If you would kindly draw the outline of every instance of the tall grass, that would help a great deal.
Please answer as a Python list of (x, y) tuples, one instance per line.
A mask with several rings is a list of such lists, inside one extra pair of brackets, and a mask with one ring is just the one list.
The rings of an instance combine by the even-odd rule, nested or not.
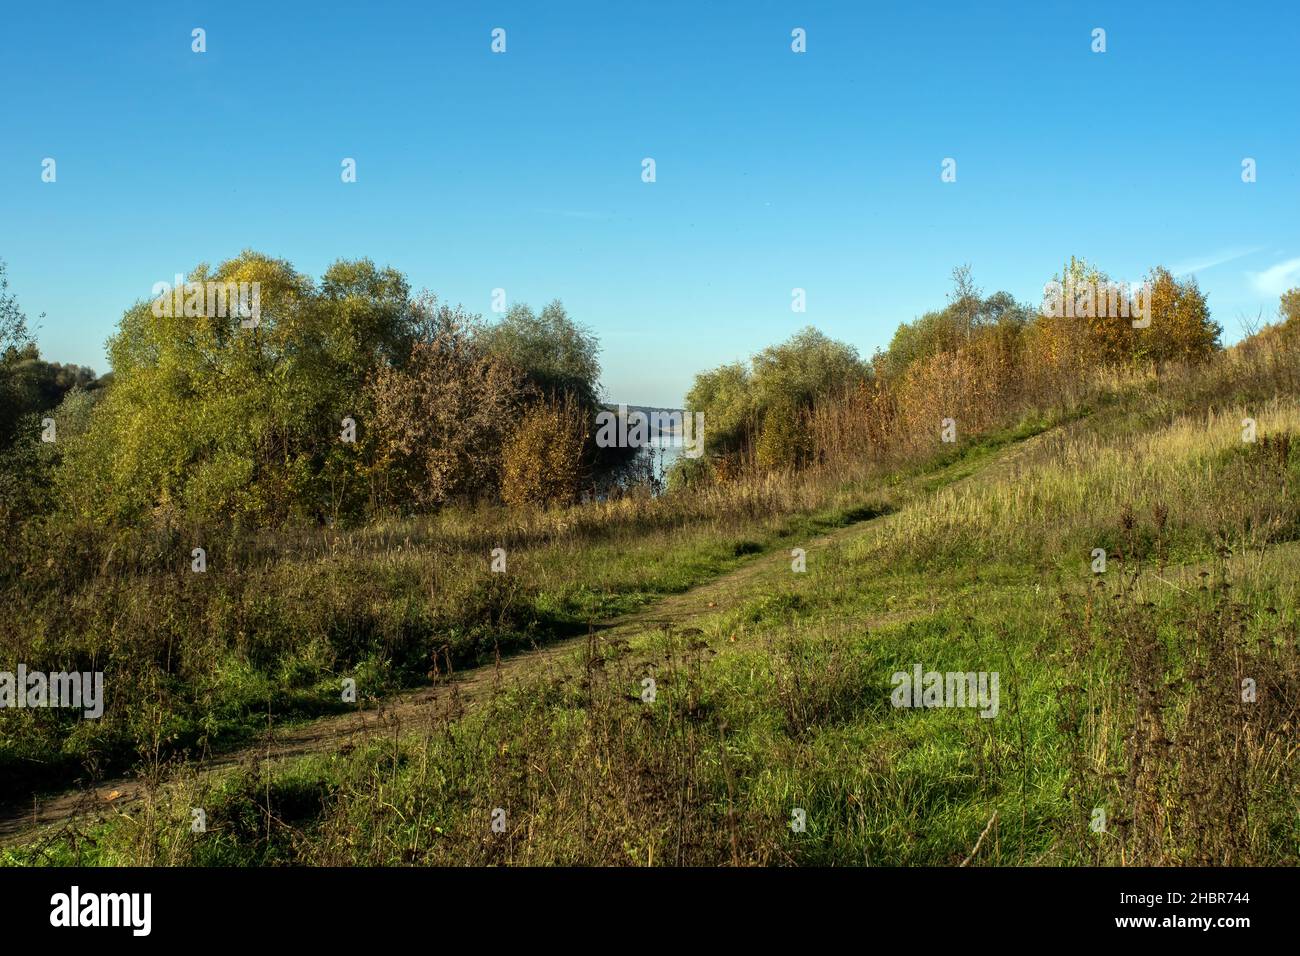
[[(768, 580), (764, 595), (679, 628), (650, 630), (613, 642), (590, 641), (553, 669), (496, 685), (485, 705), (465, 715), (451, 703), (396, 733), (379, 732), (345, 752), (283, 767), (252, 766), (221, 778), (183, 778), (152, 793), (143, 810), (84, 832), (76, 828), (9, 854), (12, 862), (355, 865), (774, 865), (1248, 864), (1300, 863), (1300, 769), (1294, 761), (1300, 654), (1289, 634), (1300, 611), (1294, 589), (1278, 590), (1293, 554), (1247, 568), (1226, 560), (1195, 590), (1177, 590), (1134, 568), (1045, 590), (1012, 564), (935, 579), (857, 567), (847, 550), (824, 557), (828, 573)], [(1001, 710), (993, 720), (962, 709), (899, 710), (890, 706), (890, 674), (918, 663), (937, 670), (989, 670), (1002, 674)], [(922, 590), (937, 606), (880, 614), (889, 597)], [(204, 806), (210, 829), (192, 834), (187, 813)], [(1245, 676), (1257, 682), (1258, 698), (1244, 703), (1240, 691)], [(657, 683), (653, 702), (642, 697), (647, 676)], [(807, 826), (791, 828), (797, 809)]]
[[(344, 710), (339, 681), (351, 676), (367, 700), (512, 651), (583, 631), (591, 622), (629, 611), (660, 595), (681, 591), (790, 536), (839, 525), (881, 496), (845, 472), (798, 483), (769, 475), (657, 498), (642, 494), (562, 509), (502, 508), (445, 511), (435, 516), (381, 521), (354, 528), (293, 528), (235, 536), (220, 528), (164, 525), (127, 529), (28, 524), (0, 559), (0, 580), (10, 611), (0, 623), (0, 656), (42, 670), (104, 670), (109, 696), (104, 718), (84, 723), (57, 711), (0, 710), (0, 793), (27, 793), (33, 787), (122, 769), (157, 751), (202, 753), (240, 743), (272, 719), (300, 718)], [(207, 572), (191, 571), (191, 548), (207, 551)], [(506, 574), (490, 571), (495, 547), (506, 550)]]
[[(1262, 559), (1228, 587), (1200, 587), (1166, 566), (1272, 553), (1298, 536), (1300, 354), (1267, 337), (1228, 351), (1199, 367), (1097, 375), (1058, 401), (1042, 402), (995, 369), (985, 386), (900, 408), (846, 404), (812, 421), (826, 455), (809, 471), (766, 474), (744, 471), (726, 481), (554, 510), (480, 509), (345, 528), (283, 530), (233, 539), (218, 529), (161, 525), (127, 532), (28, 525), (0, 559), (0, 581), (12, 612), (0, 626), (3, 655), (40, 669), (106, 669), (111, 696), (104, 721), (72, 722), (51, 711), (0, 712), (0, 777), (20, 787), (231, 745), (272, 719), (339, 710), (338, 678), (351, 675), (368, 697), (521, 647), (588, 631), (591, 623), (708, 579), (756, 553), (893, 508), (899, 511), (814, 560), (805, 576), (774, 564), (746, 606), (722, 609), (685, 630), (647, 631), (615, 646), (591, 642), (558, 672), (499, 687), (484, 709), (430, 714), (423, 734), (373, 741), (345, 758), (312, 760), (271, 778), (258, 766), (220, 782), (181, 779), (133, 821), (113, 823), (90, 851), (67, 839), (43, 847), (33, 859), (89, 858), (101, 862), (485, 863), (962, 863), (980, 840), (979, 863), (1295, 861), (1295, 821), (1294, 700), (1296, 595)], [(914, 664), (1004, 673), (1008, 698), (998, 721), (954, 711), (897, 712), (888, 707), (888, 674)], [(204, 799), (217, 828), (206, 840), (176, 828), (186, 800)], [(962, 444), (940, 445), (934, 415), (955, 400)], [(1225, 696), (1252, 675), (1269, 704), (1245, 712)], [(1111, 567), (1100, 586), (1088, 567), (1094, 547), (1105, 549)], [(1034, 435), (1013, 454), (989, 467), (992, 447)], [(209, 572), (189, 571), (190, 547), (208, 547)], [(1088, 826), (1098, 805), (1114, 811), (1102, 836)], [(490, 572), (491, 549), (506, 549), (508, 574)], [(659, 683), (654, 707), (638, 696), (646, 675)], [(1242, 417), (1257, 420), (1258, 441), (1241, 441)], [(793, 807), (807, 811), (807, 831), (789, 828)], [(507, 810), (505, 834), (490, 829), (495, 809)]]
[[(910, 511), (907, 521), (884, 526), (871, 545), (878, 560), (924, 565), (996, 560), (1012, 557), (1029, 561), (1088, 563), (1095, 547), (1126, 554), (1128, 545), (1118, 539), (1114, 523), (1125, 507), (1148, 515), (1161, 508), (1167, 515), (1161, 543), (1165, 559), (1208, 553), (1217, 540), (1230, 539), (1245, 548), (1294, 539), (1300, 531), (1300, 448), (1289, 436), (1300, 435), (1300, 403), (1289, 399), (1177, 418), (1155, 430), (1106, 435), (1078, 424), (1047, 435), (1013, 465), (975, 487), (942, 490)], [(1257, 415), (1258, 440), (1244, 443), (1242, 419)], [(1141, 554), (1150, 554), (1156, 542), (1146, 533), (1131, 544)]]

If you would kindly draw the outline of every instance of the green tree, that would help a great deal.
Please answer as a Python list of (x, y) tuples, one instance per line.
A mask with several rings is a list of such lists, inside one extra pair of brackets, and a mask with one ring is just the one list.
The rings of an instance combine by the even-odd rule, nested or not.
[(285, 261), (246, 251), (212, 271), (201, 265), (190, 275), (191, 282), (258, 283), (260, 311), (256, 325), (232, 308), (223, 314), (184, 315), (184, 310), (160, 308), (166, 299), (140, 302), (126, 312), (108, 347), (115, 382), (93, 412), (87, 433), (69, 447), (60, 478), (63, 499), (73, 512), (101, 519), (133, 519), (155, 508), (205, 519), (229, 516), (255, 522), (275, 522), (295, 514), (319, 517), (356, 505), (359, 488), (356, 445), (341, 441), (343, 418), (353, 418), (360, 433), (366, 428), (365, 383), (380, 363), (401, 363), (418, 331), (404, 277), (365, 260), (335, 263), (317, 287)]
[(698, 374), (686, 399), (687, 411), (704, 413), (709, 454), (727, 454), (746, 450), (757, 440), (761, 446), (760, 463), (772, 468), (805, 461), (806, 412), (818, 398), (870, 379), (871, 371), (852, 346), (833, 340), (809, 326), (779, 345), (771, 346), (754, 355), (749, 365), (734, 363)]
[(598, 409), (599, 375), (598, 342), (588, 329), (571, 320), (559, 299), (549, 303), (538, 316), (525, 304), (514, 305), (499, 322), (481, 327), (476, 334), (479, 344), (487, 352), (522, 370), (528, 382), (544, 397), (555, 401), (569, 395), (591, 415)]
[(805, 418), (806, 410), (789, 398), (779, 398), (766, 410), (756, 445), (756, 460), (760, 467), (770, 470), (777, 470), (801, 467), (809, 462), (813, 453), (812, 437)]
[(703, 412), (705, 417), (707, 440), (713, 450), (734, 449), (745, 443), (756, 424), (759, 409), (751, 383), (751, 376), (746, 364), (736, 362), (721, 366), (716, 369), (697, 373), (692, 387), (685, 397), (686, 410)]
[(953, 270), (953, 288), (949, 295), (949, 304), (942, 309), (926, 313), (912, 322), (899, 325), (886, 351), (877, 355), (873, 364), (884, 379), (897, 380), (912, 365), (941, 353), (952, 353), (989, 328), (998, 328), (1006, 335), (1014, 335), (1029, 324), (1033, 314), (1030, 309), (1018, 303), (1010, 293), (998, 292), (987, 297), (975, 286), (968, 266), (959, 266)]
[(6, 264), (0, 259), (0, 450), (9, 447), (15, 440), (20, 419), (34, 409), (29, 384), (23, 370), (24, 364), (38, 360), (38, 352), (28, 325), (27, 317), (10, 291)]
[(831, 339), (813, 327), (806, 327), (785, 342), (766, 348), (752, 358), (752, 383), (759, 395), (760, 403), (766, 406), (781, 398), (797, 404), (808, 404), (816, 397), (843, 385), (865, 380), (869, 373), (854, 347)]

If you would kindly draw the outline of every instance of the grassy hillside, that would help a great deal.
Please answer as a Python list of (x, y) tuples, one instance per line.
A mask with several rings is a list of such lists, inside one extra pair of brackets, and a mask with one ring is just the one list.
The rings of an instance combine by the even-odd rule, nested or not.
[[(1300, 392), (1295, 352), (1252, 341), (1199, 368), (1102, 383), (1080, 402), (913, 461), (736, 483), (717, 489), (529, 515), (466, 513), (217, 553), (199, 588), (185, 575), (93, 568), (52, 596), (30, 581), (20, 633), (40, 653), (42, 633), (74, 634), (83, 647), (120, 640), (142, 658), (177, 660), (167, 685), (138, 688), (140, 705), (103, 722), (90, 741), (61, 725), (3, 723), (0, 750), (11, 768), (63, 754), (128, 764), (131, 751), (146, 754), (159, 784), (132, 814), (7, 851), (9, 862), (220, 864), (314, 863), (875, 864), (1299, 863), (1300, 598), (1293, 569), (1300, 522)], [(338, 677), (353, 674), (368, 696), (541, 641), (587, 631), (591, 623), (743, 567), (688, 616), (579, 640), (561, 660), (496, 685), (480, 707), (432, 707), (423, 722), (325, 755), (211, 776), (166, 773), (168, 754), (246, 739), (260, 723), (336, 707)], [(892, 707), (892, 674), (923, 670), (998, 673), (1001, 693), (996, 718), (965, 708)], [(488, 552), (506, 547), (509, 573), (491, 575)], [(208, 832), (190, 832), (192, 807), (206, 809)], [(806, 572), (791, 569), (794, 547), (807, 549)], [(59, 615), (76, 616), (77, 628), (41, 626)], [(1245, 418), (1257, 423), (1256, 440), (1242, 441)]]

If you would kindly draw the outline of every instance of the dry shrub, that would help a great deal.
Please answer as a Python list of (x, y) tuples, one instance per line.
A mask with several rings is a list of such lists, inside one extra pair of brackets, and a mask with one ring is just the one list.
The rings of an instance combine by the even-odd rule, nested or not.
[(794, 402), (784, 401), (776, 404), (767, 411), (761, 426), (756, 447), (756, 458), (760, 467), (769, 470), (782, 470), (801, 467), (811, 459), (813, 452), (811, 433), (807, 426), (806, 412)]
[(435, 300), (428, 308), (429, 320), (424, 339), (416, 343), (403, 367), (382, 366), (367, 386), (374, 408), (373, 425), (366, 436), (372, 458), (371, 473), (374, 495), (378, 500), (433, 508), (455, 499), (480, 499), (498, 484), (502, 447), (523, 396), (523, 375), (519, 370), (474, 345), (472, 320), (459, 310), (437, 305)]
[(1028, 402), (1021, 351), (1016, 341), (995, 327), (973, 337), (969, 343), (952, 351), (943, 351), (913, 363), (896, 379), (879, 379), (847, 388), (819, 402), (807, 418), (807, 436), (819, 463), (841, 464), (866, 457), (875, 462), (897, 462), (931, 453), (937, 448), (942, 419), (955, 419), (960, 439), (1013, 422)]
[[(1096, 864), (1232, 866), (1257, 865), (1269, 859), (1271, 844), (1294, 820), (1296, 776), (1293, 745), (1300, 716), (1295, 697), (1300, 681), (1300, 657), (1274, 610), (1235, 599), (1224, 548), (1215, 570), (1202, 572), (1201, 585), (1165, 614), (1139, 590), (1140, 568), (1130, 564), (1113, 593), (1099, 580), (1081, 625), (1076, 615), (1069, 630), (1076, 670), (1062, 694), (1062, 718), (1070, 753), (1068, 791), (1075, 806), (1072, 831), (1083, 854)], [(1132, 552), (1136, 530), (1135, 513), (1127, 508), (1120, 518)], [(1084, 676), (1096, 654), (1108, 661), (1104, 676)], [(1098, 807), (1105, 811), (1106, 826), (1094, 833), (1088, 823)]]
[(569, 505), (575, 502), (584, 477), (584, 453), (587, 425), (581, 406), (566, 398), (540, 403), (527, 410), (505, 444), (501, 483), (501, 495), (506, 504), (515, 507), (529, 505)]

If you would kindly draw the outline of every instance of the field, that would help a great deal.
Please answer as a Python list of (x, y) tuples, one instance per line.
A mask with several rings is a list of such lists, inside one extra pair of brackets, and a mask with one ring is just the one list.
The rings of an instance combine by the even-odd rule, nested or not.
[[(881, 865), (1292, 864), (1300, 863), (1300, 669), (1297, 549), (1300, 533), (1300, 393), (1296, 352), (1271, 339), (1230, 348), (1203, 365), (1098, 380), (1079, 400), (1032, 410), (954, 445), (903, 458), (771, 473), (712, 487), (546, 510), (450, 509), (432, 517), (209, 540), (206, 575), (165, 554), (188, 554), (190, 537), (151, 530), (119, 542), (69, 534), (43, 567), (51, 542), (32, 535), (10, 549), (4, 650), (19, 659), (108, 657), (129, 701), (95, 724), (27, 710), (0, 714), (0, 756), (9, 786), (2, 861), (19, 864), (190, 865), (348, 864)], [(996, 715), (971, 707), (894, 706), (895, 675), (928, 672), (998, 675)], [(65, 812), (42, 817), (19, 778)], [(506, 572), (491, 572), (491, 549), (505, 549)], [(356, 681), (356, 703), (339, 700), (342, 680)]]

